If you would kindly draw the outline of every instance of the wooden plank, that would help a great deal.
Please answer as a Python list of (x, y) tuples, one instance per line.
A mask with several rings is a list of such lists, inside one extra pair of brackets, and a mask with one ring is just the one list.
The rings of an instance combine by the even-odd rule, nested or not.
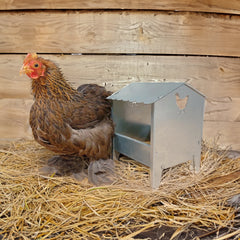
[[(11, 140), (22, 139), (32, 139), (31, 129), (28, 122), (30, 107), (33, 101), (29, 99), (0, 99), (0, 142), (5, 142)], [(208, 141), (212, 141), (219, 136), (220, 136), (219, 142), (218, 142), (221, 147), (232, 146), (232, 149), (236, 150), (240, 150), (240, 144), (239, 140), (240, 132), (240, 122), (209, 121), (205, 121), (204, 124), (203, 135), (203, 139)]]
[(1, 99), (0, 102), (0, 141), (5, 141), (13, 139), (22, 139), (20, 138), (28, 139), (32, 139), (32, 135), (30, 127), (28, 122), (29, 116), (30, 107), (31, 107), (33, 101), (28, 99)]
[[(68, 55), (38, 55), (50, 59), (58, 64), (61, 68), (66, 78), (76, 87), (81, 84), (86, 83), (96, 83), (105, 86), (112, 91), (116, 91), (128, 84), (134, 82), (176, 81), (187, 82), (206, 96), (212, 102), (209, 106), (209, 111), (217, 110), (223, 103), (225, 109), (228, 104), (229, 108), (236, 109), (235, 102), (238, 104), (236, 98), (240, 97), (239, 93), (240, 85), (240, 58), (206, 57), (163, 56), (129, 56), (85, 55), (74, 56)], [(30, 91), (31, 86), (29, 78), (25, 76), (19, 76), (19, 72), (25, 55), (16, 55), (0, 54), (0, 98), (31, 98)], [(213, 117), (212, 113), (209, 113), (209, 116)], [(232, 102), (227, 100), (233, 98)], [(232, 120), (236, 117), (232, 115)]]
[(0, 53), (23, 53), (28, 51), (32, 52), (49, 53), (108, 53), (169, 54), (235, 56), (240, 56), (240, 16), (188, 13), (173, 13), (149, 11), (61, 11), (46, 11), (30, 12), (32, 11), (18, 12), (1, 12), (0, 17)]
[(207, 141), (208, 142), (214, 142), (214, 140), (218, 139), (217, 144), (222, 148), (230, 147), (234, 150), (240, 150), (240, 143), (239, 139), (240, 133), (240, 122), (222, 122), (206, 121), (205, 123), (204, 121), (203, 134), (203, 139)]
[(205, 115), (204, 119), (208, 121), (223, 121), (240, 122), (240, 98), (223, 97), (221, 98), (207, 98), (206, 100)]
[(182, 1), (174, 0), (163, 0), (159, 1), (153, 0), (148, 1), (142, 0), (103, 0), (105, 1), (98, 0), (90, 1), (68, 0), (69, 1), (61, 0), (44, 0), (40, 1), (22, 0), (11, 0), (13, 1), (5, 0), (0, 0), (0, 10), (30, 9), (140, 9), (163, 10), (188, 11), (215, 12), (222, 13), (240, 14), (240, 2), (237, 0), (225, 1), (227, 0), (210, 0), (212, 1), (201, 0), (197, 1), (193, 0), (180, 0)]
[(31, 81), (25, 76), (20, 76), (19, 72), (23, 63), (24, 57), (26, 55), (1, 55), (0, 53), (0, 99), (7, 98), (32, 98), (30, 92), (31, 94)]

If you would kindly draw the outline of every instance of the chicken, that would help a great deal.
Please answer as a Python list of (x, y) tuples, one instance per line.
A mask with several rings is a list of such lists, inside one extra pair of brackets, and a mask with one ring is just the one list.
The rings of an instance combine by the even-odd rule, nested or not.
[(106, 99), (111, 93), (104, 88), (95, 84), (86, 84), (82, 85), (76, 90), (66, 81), (59, 67), (51, 61), (40, 57), (36, 54), (29, 53), (26, 57), (20, 72), (25, 74), (32, 79), (32, 93), (34, 97), (34, 102), (30, 111), (30, 124), (34, 138), (38, 143), (59, 155), (48, 160), (48, 165), (43, 168), (42, 171), (50, 174), (55, 173), (58, 175), (72, 175), (78, 179), (82, 179), (86, 173), (86, 169), (88, 166), (88, 178), (94, 185), (100, 185), (112, 181), (114, 165), (110, 157), (111, 146), (114, 128), (111, 118), (111, 103)]

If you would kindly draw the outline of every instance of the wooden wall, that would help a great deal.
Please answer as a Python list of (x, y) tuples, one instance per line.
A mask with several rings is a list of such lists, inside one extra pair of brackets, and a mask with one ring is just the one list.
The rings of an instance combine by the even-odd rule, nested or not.
[(4, 141), (21, 138), (28, 139), (32, 137), (28, 122), (29, 109), (32, 103), (32, 97), (30, 93), (30, 80), (25, 76), (19, 76), (19, 70), (26, 53), (35, 52), (54, 61), (60, 65), (66, 77), (75, 86), (85, 83), (97, 83), (106, 87), (110, 90), (115, 91), (131, 82), (142, 81), (182, 81), (187, 82), (200, 91), (206, 96), (206, 107), (204, 127), (204, 139), (211, 140), (220, 134), (219, 145), (224, 146), (231, 145), (233, 149), (240, 150), (240, 4), (239, 0), (205, 0), (193, 1), (185, 0), (181, 1), (173, 0), (151, 1), (139, 0), (98, 0), (90, 1), (68, 0), (46, 0), (40, 1), (20, 0), (0, 0), (0, 141)]

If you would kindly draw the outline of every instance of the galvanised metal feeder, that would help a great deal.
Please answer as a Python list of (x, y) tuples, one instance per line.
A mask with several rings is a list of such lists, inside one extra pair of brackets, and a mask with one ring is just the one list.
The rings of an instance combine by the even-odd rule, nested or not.
[(191, 161), (194, 168), (197, 172), (200, 168), (201, 148), (204, 108), (204, 103), (205, 99), (203, 95), (185, 83), (166, 82), (162, 83), (132, 83), (107, 98), (113, 100), (112, 115), (115, 126), (115, 132), (113, 144), (113, 150), (116, 156), (121, 153), (150, 167), (151, 173), (151, 187), (158, 188), (160, 184), (163, 169), (169, 168), (187, 161)]

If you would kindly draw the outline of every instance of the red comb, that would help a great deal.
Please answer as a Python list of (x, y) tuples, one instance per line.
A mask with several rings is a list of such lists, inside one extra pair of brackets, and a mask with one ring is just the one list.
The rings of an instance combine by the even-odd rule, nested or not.
[(37, 59), (37, 57), (38, 57), (36, 53), (28, 53), (24, 60), (24, 64), (30, 61), (30, 60)]

